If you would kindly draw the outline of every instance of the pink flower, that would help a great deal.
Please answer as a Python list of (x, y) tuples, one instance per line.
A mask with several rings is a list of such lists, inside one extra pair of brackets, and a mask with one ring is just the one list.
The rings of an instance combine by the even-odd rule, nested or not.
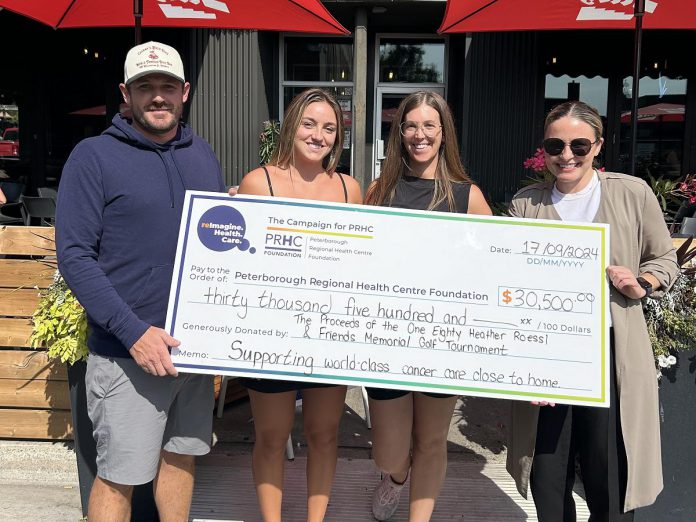
[(690, 204), (696, 202), (696, 174), (689, 174), (681, 181), (675, 182), (675, 188), (668, 193), (680, 198), (687, 200)]
[(523, 166), (536, 172), (540, 172), (545, 171), (546, 167), (543, 149), (539, 148), (535, 152), (535, 153), (532, 157), (528, 158), (523, 162)]

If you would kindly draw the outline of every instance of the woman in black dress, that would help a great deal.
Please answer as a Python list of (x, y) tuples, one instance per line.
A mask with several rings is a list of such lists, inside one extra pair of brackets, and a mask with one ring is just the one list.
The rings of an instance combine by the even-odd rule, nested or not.
[[(423, 210), (491, 215), (491, 211), (481, 191), (466, 174), (460, 159), (452, 115), (445, 100), (436, 93), (422, 91), (410, 94), (401, 103), (394, 118), (388, 140), (387, 153), (380, 176), (368, 189), (365, 204)], [(410, 473), (411, 478), (409, 522), (429, 521), (445, 476), (447, 461), (447, 436), (457, 396), (396, 390), (368, 389), (373, 430), (373, 458), (383, 473), (383, 479), (374, 492), (372, 509), (376, 520), (388, 520), (396, 510), (401, 491)]]

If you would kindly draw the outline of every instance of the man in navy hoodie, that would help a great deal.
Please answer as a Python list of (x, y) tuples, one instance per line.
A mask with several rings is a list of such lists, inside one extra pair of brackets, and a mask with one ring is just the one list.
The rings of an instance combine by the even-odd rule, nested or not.
[(195, 456), (209, 452), (211, 442), (213, 387), (211, 375), (178, 374), (171, 361), (169, 348), (180, 344), (163, 330), (185, 190), (224, 191), (220, 165), (209, 145), (180, 120), (190, 90), (178, 52), (169, 46), (151, 41), (130, 49), (125, 61), (125, 79), (119, 88), (132, 113), (132, 120), (116, 114), (110, 127), (100, 136), (84, 140), (75, 147), (64, 167), (57, 204), (56, 235), (59, 270), (87, 313), (90, 331), (88, 341), (90, 352), (86, 379), (88, 408), (97, 445), (97, 476), (91, 492), (88, 519), (92, 522), (129, 519), (133, 486), (154, 480), (156, 504), (162, 520), (187, 520), (192, 494)]

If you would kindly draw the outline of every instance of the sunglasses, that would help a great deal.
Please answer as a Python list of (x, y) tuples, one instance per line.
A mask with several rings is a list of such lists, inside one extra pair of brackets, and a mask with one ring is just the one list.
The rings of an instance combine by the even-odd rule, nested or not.
[(586, 138), (576, 138), (567, 143), (558, 138), (547, 138), (542, 143), (542, 147), (547, 154), (554, 156), (562, 154), (567, 144), (569, 146), (574, 156), (585, 156), (589, 154), (594, 144), (598, 143), (599, 139), (593, 142)]

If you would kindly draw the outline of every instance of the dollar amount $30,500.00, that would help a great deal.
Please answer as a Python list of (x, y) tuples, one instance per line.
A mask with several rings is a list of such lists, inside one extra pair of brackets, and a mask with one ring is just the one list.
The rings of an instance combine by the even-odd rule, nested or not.
[(513, 288), (501, 287), (499, 295), (499, 306), (543, 310), (562, 312), (579, 313), (592, 313), (592, 309), (595, 298), (594, 294), (590, 293), (518, 288)]

